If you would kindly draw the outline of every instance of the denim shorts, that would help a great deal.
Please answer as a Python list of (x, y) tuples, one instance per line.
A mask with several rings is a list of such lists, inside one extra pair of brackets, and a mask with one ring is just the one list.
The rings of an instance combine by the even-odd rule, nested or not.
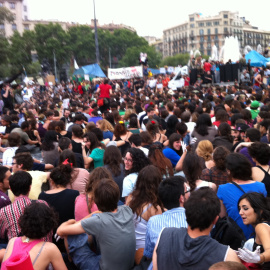
[(79, 234), (81, 235), (76, 235), (68, 236), (68, 244), (70, 256), (71, 256), (75, 265), (81, 270), (99, 270), (99, 263), (101, 256), (96, 254), (91, 250), (89, 245), (88, 242), (88, 235), (86, 234)]

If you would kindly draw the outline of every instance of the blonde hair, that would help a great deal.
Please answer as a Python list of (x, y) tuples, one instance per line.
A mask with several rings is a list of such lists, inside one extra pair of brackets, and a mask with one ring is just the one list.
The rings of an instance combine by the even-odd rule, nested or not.
[(201, 157), (206, 161), (212, 160), (213, 147), (212, 143), (208, 140), (203, 140), (199, 142), (197, 147), (196, 149), (197, 155)]
[(97, 122), (100, 126), (100, 128), (102, 131), (106, 131), (108, 130), (112, 132), (114, 132), (114, 129), (111, 123), (105, 119), (100, 119), (102, 120), (98, 120)]
[(135, 113), (135, 110), (130, 108), (127, 108), (125, 112), (125, 114), (123, 118), (125, 121), (129, 120), (131, 114)]

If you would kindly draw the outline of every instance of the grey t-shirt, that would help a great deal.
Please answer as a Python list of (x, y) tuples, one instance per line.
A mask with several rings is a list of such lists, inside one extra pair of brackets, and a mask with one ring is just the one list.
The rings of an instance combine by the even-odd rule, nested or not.
[(15, 132), (19, 134), (21, 138), (21, 144), (24, 145), (28, 144), (29, 139), (30, 139), (27, 133), (25, 132), (20, 128), (14, 128), (12, 131), (13, 134)]
[(100, 264), (100, 269), (104, 270), (108, 269), (113, 270), (125, 270), (130, 269), (134, 266), (135, 246), (135, 233), (132, 210), (127, 206), (119, 206), (116, 213), (108, 212), (98, 214), (90, 218), (81, 221), (81, 224), (86, 233), (90, 235), (94, 235), (98, 244), (100, 248), (101, 255)]

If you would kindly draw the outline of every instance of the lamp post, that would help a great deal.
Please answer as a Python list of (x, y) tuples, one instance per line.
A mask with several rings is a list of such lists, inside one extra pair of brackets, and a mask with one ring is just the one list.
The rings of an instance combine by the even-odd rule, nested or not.
[(94, 12), (94, 19), (95, 35), (95, 39), (96, 55), (96, 60), (98, 64), (100, 63), (99, 56), (99, 47), (98, 40), (97, 25), (96, 21), (95, 6), (95, 0), (93, 0)]

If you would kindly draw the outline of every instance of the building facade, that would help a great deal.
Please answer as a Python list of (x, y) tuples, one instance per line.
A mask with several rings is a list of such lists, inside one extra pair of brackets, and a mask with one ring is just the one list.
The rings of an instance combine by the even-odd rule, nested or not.
[(172, 56), (179, 53), (188, 53), (192, 50), (199, 50), (202, 54), (211, 55), (211, 49), (213, 45), (216, 45), (219, 51), (224, 44), (225, 37), (233, 36), (238, 38), (240, 49), (243, 49), (247, 44), (254, 48), (259, 44), (261, 44), (262, 48), (266, 48), (270, 40), (270, 31), (264, 31), (252, 26), (242, 17), (239, 17), (239, 12), (221, 11), (218, 15), (209, 17), (204, 17), (197, 13), (190, 14), (187, 21), (179, 25), (163, 30), (163, 57)]

